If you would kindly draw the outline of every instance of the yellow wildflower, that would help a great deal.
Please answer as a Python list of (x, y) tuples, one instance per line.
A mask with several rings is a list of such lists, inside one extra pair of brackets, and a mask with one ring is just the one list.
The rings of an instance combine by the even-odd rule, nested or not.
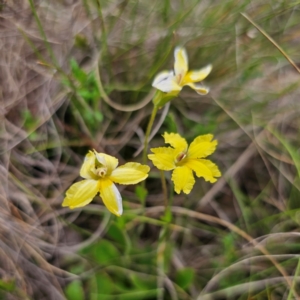
[(176, 47), (174, 52), (175, 60), (174, 67), (174, 71), (165, 71), (158, 74), (153, 81), (152, 86), (161, 91), (169, 95), (174, 97), (178, 95), (178, 94), (185, 85), (189, 86), (197, 92), (198, 94), (205, 95), (209, 92), (208, 88), (201, 85), (195, 83), (199, 82), (205, 79), (212, 70), (212, 65), (209, 64), (205, 67), (198, 70), (188, 71), (188, 57), (185, 48), (181, 47)]
[(172, 174), (172, 181), (174, 182), (175, 190), (178, 194), (182, 191), (187, 194), (190, 193), (195, 183), (193, 172), (194, 171), (197, 177), (202, 177), (207, 181), (212, 183), (216, 181), (216, 177), (220, 177), (221, 174), (216, 164), (209, 160), (203, 159), (214, 152), (217, 145), (217, 141), (213, 140), (213, 135), (211, 134), (202, 135), (195, 138), (189, 147), (185, 139), (176, 133), (164, 133), (163, 137), (164, 137), (166, 143), (170, 144), (173, 147), (166, 147), (152, 148), (151, 151), (155, 154), (149, 154), (148, 157), (158, 169), (167, 171), (174, 170)]
[(147, 178), (150, 168), (146, 165), (142, 165), (138, 163), (130, 162), (118, 167), (118, 159), (106, 154), (89, 151), (89, 152), (86, 156), (80, 171), (80, 176), (86, 179), (72, 185), (66, 192), (66, 196), (61, 206), (67, 206), (72, 209), (84, 206), (90, 203), (97, 194), (99, 192), (102, 199), (109, 211), (118, 216), (122, 214), (123, 210), (122, 203), (122, 198), (117, 188), (114, 183), (125, 184), (135, 184)]

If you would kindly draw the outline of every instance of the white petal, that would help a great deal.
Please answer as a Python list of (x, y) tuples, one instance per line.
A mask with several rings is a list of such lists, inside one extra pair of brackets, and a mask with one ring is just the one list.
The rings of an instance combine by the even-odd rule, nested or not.
[(169, 77), (175, 76), (174, 75), (173, 71), (163, 71), (161, 72), (155, 77), (153, 82), (152, 85), (154, 87), (162, 81), (168, 78)]
[(170, 72), (165, 72), (158, 74), (154, 81), (153, 82), (152, 86), (164, 92), (168, 93), (174, 91), (179, 91), (183, 88), (177, 83), (177, 80), (172, 71)]

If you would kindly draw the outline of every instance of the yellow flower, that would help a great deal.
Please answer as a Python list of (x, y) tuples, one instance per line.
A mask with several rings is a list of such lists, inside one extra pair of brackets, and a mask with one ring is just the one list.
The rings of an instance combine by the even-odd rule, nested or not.
[(185, 48), (181, 47), (176, 47), (174, 52), (175, 60), (174, 67), (174, 71), (165, 71), (158, 74), (155, 78), (152, 84), (153, 87), (174, 97), (179, 93), (184, 86), (189, 86), (197, 92), (198, 94), (205, 95), (209, 92), (208, 88), (201, 85), (194, 83), (204, 80), (212, 70), (212, 65), (208, 65), (201, 69), (192, 71), (188, 71), (188, 57)]
[(150, 168), (146, 165), (142, 165), (138, 163), (131, 162), (119, 167), (118, 167), (118, 159), (106, 154), (89, 151), (85, 158), (85, 159), (80, 171), (80, 176), (86, 179), (72, 185), (66, 192), (66, 196), (61, 206), (67, 206), (72, 209), (84, 206), (90, 203), (97, 194), (99, 192), (102, 199), (109, 211), (118, 216), (122, 215), (123, 209), (121, 196), (117, 188), (114, 183), (123, 184), (135, 184), (147, 178)]
[(203, 159), (214, 152), (217, 145), (217, 141), (213, 140), (213, 135), (209, 134), (199, 136), (195, 138), (189, 147), (185, 139), (176, 133), (164, 133), (163, 137), (164, 137), (166, 143), (170, 144), (173, 147), (168, 147), (152, 148), (151, 151), (155, 154), (149, 154), (148, 157), (158, 169), (167, 171), (174, 170), (172, 174), (172, 181), (174, 182), (175, 190), (178, 194), (182, 191), (187, 194), (190, 193), (195, 183), (193, 172), (194, 171), (197, 177), (202, 177), (207, 181), (212, 183), (218, 180), (214, 177), (220, 177), (221, 174), (216, 164), (207, 159)]

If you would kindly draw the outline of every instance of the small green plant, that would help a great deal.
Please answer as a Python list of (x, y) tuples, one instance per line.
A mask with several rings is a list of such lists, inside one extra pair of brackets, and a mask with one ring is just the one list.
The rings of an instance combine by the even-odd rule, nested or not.
[(94, 72), (86, 73), (82, 68), (81, 69), (74, 58), (70, 60), (71, 73), (69, 78), (62, 81), (66, 87), (71, 88), (76, 92), (72, 98), (72, 104), (78, 110), (84, 121), (86, 125), (90, 128), (92, 132), (96, 131), (103, 120), (103, 115), (100, 109), (99, 104), (99, 100), (101, 96), (99, 91)]

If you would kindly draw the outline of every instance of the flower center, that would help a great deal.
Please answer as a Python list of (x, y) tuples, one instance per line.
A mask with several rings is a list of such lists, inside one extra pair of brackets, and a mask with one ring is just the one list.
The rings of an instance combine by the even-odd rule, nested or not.
[(95, 169), (95, 174), (100, 177), (104, 177), (105, 176), (107, 172), (107, 168), (105, 167), (99, 167)]
[(183, 78), (182, 74), (179, 74), (175, 77), (177, 77), (177, 81), (178, 85), (181, 85), (181, 82)]
[(176, 159), (176, 163), (178, 163), (183, 160), (186, 156), (186, 152), (181, 152), (181, 153), (177, 155)]

